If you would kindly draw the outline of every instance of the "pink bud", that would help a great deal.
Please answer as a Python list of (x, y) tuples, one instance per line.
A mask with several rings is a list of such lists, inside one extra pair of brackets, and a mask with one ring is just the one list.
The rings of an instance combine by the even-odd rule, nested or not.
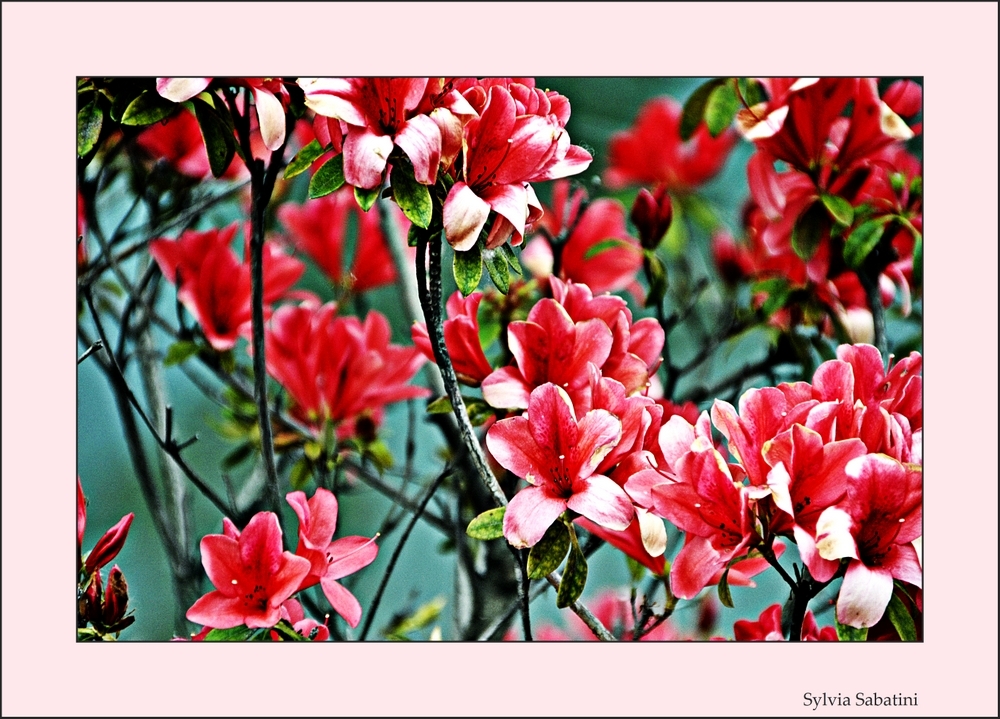
[(85, 568), (87, 576), (100, 569), (117, 556), (127, 538), (129, 529), (134, 517), (134, 513), (129, 513), (105, 533), (97, 543), (86, 559)]
[(655, 249), (666, 233), (670, 226), (672, 219), (672, 203), (665, 186), (660, 186), (656, 191), (655, 195), (644, 188), (640, 189), (632, 208), (630, 218), (638, 230), (642, 246), (647, 249)]
[(120, 624), (125, 617), (128, 601), (128, 587), (122, 572), (116, 564), (109, 573), (102, 610), (102, 618), (104, 625), (110, 628)]

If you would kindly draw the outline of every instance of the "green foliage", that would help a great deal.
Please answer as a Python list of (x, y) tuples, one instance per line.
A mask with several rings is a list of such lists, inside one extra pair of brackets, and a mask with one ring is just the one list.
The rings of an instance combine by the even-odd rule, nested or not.
[(734, 604), (728, 581), (729, 566), (727, 566), (721, 577), (717, 587), (717, 593), (721, 604), (726, 607), (731, 609), (734, 608)]
[(381, 632), (387, 639), (397, 641), (409, 641), (411, 633), (423, 629), (438, 619), (446, 604), (446, 599), (439, 596), (419, 607), (411, 613), (401, 616), (395, 617), (388, 627)]
[(862, 223), (850, 233), (845, 243), (844, 250), (844, 260), (852, 269), (859, 269), (864, 263), (869, 254), (874, 250), (881, 240), (887, 223), (890, 218), (886, 217), (868, 220)]
[(404, 214), (414, 225), (423, 229), (428, 229), (433, 216), (433, 203), (429, 187), (418, 182), (414, 177), (412, 167), (401, 163), (393, 167), (391, 178), (393, 198)]
[(708, 97), (704, 110), (704, 117), (710, 136), (714, 138), (719, 136), (731, 125), (739, 107), (739, 102), (732, 81), (727, 79), (724, 83), (714, 88)]
[(690, 139), (705, 117), (706, 110), (711, 96), (716, 89), (726, 83), (727, 78), (716, 78), (706, 82), (696, 89), (684, 104), (680, 124), (680, 135), (682, 140), (686, 141)]
[(374, 205), (380, 194), (380, 187), (368, 189), (355, 187), (354, 192), (355, 199), (358, 205), (364, 212), (368, 212)]
[(886, 610), (893, 625), (902, 641), (917, 641), (917, 631), (913, 618), (901, 599), (898, 594), (894, 592)]
[(158, 92), (146, 89), (130, 102), (121, 116), (121, 124), (131, 126), (146, 126), (167, 118), (177, 109), (177, 104), (160, 96)]
[(464, 296), (468, 296), (477, 289), (482, 276), (482, 253), (481, 246), (478, 241), (470, 250), (464, 252), (455, 250), (453, 264), (453, 273), (458, 288)]
[(486, 267), (491, 280), (497, 289), (504, 294), (508, 294), (510, 282), (508, 262), (501, 250), (496, 250), (484, 249), (482, 252), (482, 258)]
[(791, 239), (792, 248), (800, 258), (806, 261), (810, 260), (818, 248), (823, 236), (824, 230), (830, 225), (824, 203), (815, 202), (797, 218), (792, 230)]
[(332, 193), (344, 185), (345, 181), (343, 166), (343, 155), (339, 154), (329, 160), (319, 167), (310, 180), (308, 191), (309, 199), (316, 199)]
[(103, 120), (103, 113), (96, 98), (80, 109), (77, 116), (77, 156), (86, 157), (94, 148), (100, 136)]
[(823, 204), (827, 209), (831, 218), (839, 224), (847, 227), (852, 224), (854, 217), (854, 209), (850, 202), (839, 196), (823, 193), (820, 197)]
[(322, 156), (327, 149), (321, 146), (318, 140), (314, 139), (301, 149), (289, 163), (285, 169), (283, 175), (283, 179), (288, 180), (300, 174), (309, 168), (315, 160)]
[(499, 538), (503, 536), (503, 518), (507, 507), (498, 507), (483, 512), (470, 522), (466, 530), (466, 534), (473, 539), (486, 540), (491, 540)]
[(836, 629), (839, 640), (843, 642), (848, 641), (861, 642), (866, 641), (868, 633), (868, 628), (857, 628), (847, 625), (842, 624), (836, 620)]
[(163, 361), (164, 366), (171, 366), (181, 364), (198, 353), (199, 347), (195, 342), (186, 340), (181, 340), (171, 344), (168, 348)]
[(617, 247), (626, 246), (631, 246), (622, 240), (614, 238), (609, 238), (593, 244), (584, 254), (584, 260), (590, 260), (602, 253)]
[(541, 579), (557, 569), (565, 557), (570, 547), (571, 542), (569, 529), (563, 521), (558, 520), (550, 526), (541, 539), (530, 550), (527, 563), (527, 571), (530, 579)]
[(556, 603), (559, 608), (569, 607), (577, 601), (581, 595), (585, 586), (588, 572), (587, 562), (572, 527), (569, 527), (570, 538), (571, 542), (568, 560), (557, 593)]
[(217, 178), (222, 176), (228, 168), (236, 153), (236, 144), (232, 129), (213, 106), (199, 97), (193, 99), (196, 117), (204, 139), (211, 169), (213, 176)]

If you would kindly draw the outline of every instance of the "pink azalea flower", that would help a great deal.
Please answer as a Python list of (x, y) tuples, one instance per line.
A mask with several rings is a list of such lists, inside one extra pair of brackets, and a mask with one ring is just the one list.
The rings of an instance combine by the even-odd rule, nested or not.
[[(734, 625), (734, 633), (736, 641), (785, 641), (781, 625), (782, 605), (774, 604), (764, 610), (756, 621), (744, 620), (737, 620)], [(807, 610), (802, 626), (801, 641), (838, 641), (836, 629), (832, 627), (819, 628), (812, 612)]]
[[(288, 231), (288, 236), (292, 243), (312, 258), (334, 284), (347, 287), (359, 294), (370, 289), (395, 282), (396, 273), (377, 214), (362, 212), (355, 201), (352, 188), (346, 187), (334, 193), (302, 204), (284, 203), (277, 210), (278, 218)], [(357, 239), (351, 268), (347, 271), (345, 257), (348, 223), (352, 216), (356, 224), (355, 235)], [(401, 233), (405, 234), (405, 219), (394, 204), (392, 213)]]
[[(249, 261), (241, 262), (230, 245), (239, 224), (234, 223), (224, 229), (213, 229), (203, 232), (187, 230), (176, 240), (161, 238), (150, 242), (150, 252), (168, 280), (178, 285), (178, 297), (200, 324), (209, 342), (216, 350), (225, 351), (235, 346), (238, 337), (251, 321), (251, 283)], [(282, 254), (271, 243), (264, 246), (264, 291), (265, 315), (270, 313), (269, 305), (284, 295), (304, 271), (304, 266), (300, 261)]]
[(193, 622), (222, 629), (245, 625), (251, 628), (272, 627), (281, 619), (281, 605), (297, 591), (310, 570), (310, 561), (282, 549), (282, 534), (276, 514), (261, 511), (253, 517), (237, 539), (226, 535), (207, 535), (201, 541), (201, 553), (206, 572), (216, 589), (197, 600), (187, 612), (186, 617)]
[[(627, 233), (624, 207), (619, 201), (605, 198), (595, 200), (578, 216), (582, 190), (575, 193), (573, 199), (569, 198), (569, 181), (557, 180), (553, 185), (552, 209), (545, 208), (543, 217), (535, 226), (544, 230), (550, 238), (559, 237), (564, 231), (569, 233), (561, 250), (559, 273), (560, 278), (589, 286), (594, 293), (611, 292), (627, 290), (640, 301), (646, 296), (636, 277), (642, 266), (643, 254), (638, 240)], [(552, 248), (546, 236), (536, 235), (527, 246), (536, 257), (535, 267), (547, 267), (548, 271), (541, 275), (546, 278), (551, 274), (553, 265)], [(601, 244), (610, 241), (614, 245), (608, 246)]]
[(391, 331), (387, 318), (375, 311), (369, 312), (364, 322), (354, 317), (337, 317), (334, 302), (320, 307), (308, 301), (296, 306), (286, 305), (276, 310), (265, 330), (267, 370), (288, 392), (294, 403), (293, 413), (319, 433), (327, 421), (337, 424), (339, 436), (351, 436), (355, 431), (356, 419), (366, 416), (377, 422), (386, 404), (406, 399), (429, 396), (429, 390), (407, 384), (425, 361), (417, 348), (390, 345)]
[[(475, 291), (466, 298), (462, 297), (461, 292), (456, 292), (447, 300), (446, 307), (448, 319), (443, 322), (443, 332), (446, 346), (459, 381), (470, 386), (479, 386), (486, 377), (492, 373), (493, 369), (483, 350), (480, 340), (477, 313), (484, 294)], [(411, 329), (412, 341), (429, 360), (435, 361), (426, 325), (425, 323), (415, 323)]]
[(838, 597), (837, 612), (838, 622), (856, 627), (871, 627), (881, 618), (891, 597), (894, 578), (922, 587), (922, 569), (913, 542), (922, 535), (922, 471), (918, 465), (905, 465), (885, 455), (868, 454), (852, 460), (845, 466), (848, 479), (847, 496), (843, 502), (824, 511), (817, 521), (816, 548), (821, 558), (829, 560), (850, 559)]
[(504, 535), (515, 547), (529, 547), (538, 542), (552, 523), (568, 508), (598, 524), (616, 530), (625, 530), (634, 516), (633, 506), (624, 491), (608, 477), (594, 473), (601, 461), (621, 440), (621, 422), (605, 410), (593, 409), (578, 420), (570, 398), (562, 388), (548, 382), (531, 392), (527, 415), (498, 421), (489, 429), (486, 439), (488, 448), (498, 463), (532, 485), (518, 492), (508, 505), (504, 518)]
[(128, 513), (117, 523), (106, 531), (98, 541), (85, 560), (84, 569), (85, 574), (89, 575), (99, 570), (115, 558), (122, 548), (127, 538), (131, 524), (134, 518), (134, 513)]
[(744, 554), (755, 533), (749, 506), (747, 489), (734, 483), (730, 470), (721, 455), (707, 442), (698, 439), (690, 452), (677, 459), (676, 466), (678, 482), (656, 485), (651, 491), (655, 513), (667, 519), (686, 533), (685, 544), (673, 562), (670, 573), (671, 589), (676, 597), (690, 599), (697, 595), (729, 561)]
[[(156, 123), (144, 129), (136, 138), (136, 144), (157, 161), (163, 159), (179, 173), (195, 179), (203, 179), (212, 175), (207, 152), (197, 120), (193, 113), (182, 109), (164, 121)], [(223, 179), (234, 179), (249, 175), (243, 163), (231, 163), (223, 175)]]
[(328, 641), (330, 637), (330, 632), (327, 626), (305, 616), (304, 610), (299, 602), (294, 599), (289, 599), (281, 607), (282, 618), (289, 622), (299, 634), (313, 641)]
[(333, 540), (337, 518), (338, 506), (336, 498), (329, 490), (318, 488), (312, 498), (307, 501), (304, 493), (300, 491), (290, 493), (285, 497), (299, 518), (298, 546), (295, 554), (310, 560), (310, 570), (299, 589), (305, 589), (320, 582), (324, 593), (334, 610), (344, 618), (352, 628), (359, 624), (362, 611), (359, 603), (352, 593), (336, 581), (371, 564), (376, 558), (378, 551), (374, 538), (355, 536)]
[(692, 191), (719, 172), (735, 142), (736, 135), (729, 130), (713, 140), (705, 124), (700, 125), (690, 140), (683, 142), (680, 135), (681, 104), (672, 98), (664, 97), (650, 100), (641, 109), (631, 129), (613, 135), (608, 144), (608, 166), (604, 174), (604, 182), (614, 190), (630, 184), (661, 185), (672, 191)]
[(447, 239), (454, 249), (465, 252), (475, 244), (492, 210), (496, 212), (496, 218), (487, 239), (487, 247), (495, 248), (510, 239), (513, 245), (521, 244), (526, 225), (540, 218), (542, 210), (529, 183), (565, 177), (581, 172), (588, 167), (593, 158), (584, 149), (572, 145), (564, 128), (569, 115), (569, 105), (562, 96), (558, 113), (532, 114), (513, 96), (517, 94), (530, 101), (538, 101), (538, 93), (518, 83), (512, 83), (509, 89), (502, 84), (490, 85), (479, 117), (473, 118), (464, 126), (463, 172), (450, 191), (443, 208), (443, 220)]
[(396, 145), (411, 161), (417, 181), (423, 184), (435, 184), (441, 157), (442, 139), (438, 124), (429, 116), (416, 111), (428, 86), (428, 78), (299, 78), (298, 83), (304, 92), (306, 105), (319, 115), (340, 120), (348, 126), (343, 145), (345, 179), (348, 185), (369, 189), (381, 184), (390, 153)]

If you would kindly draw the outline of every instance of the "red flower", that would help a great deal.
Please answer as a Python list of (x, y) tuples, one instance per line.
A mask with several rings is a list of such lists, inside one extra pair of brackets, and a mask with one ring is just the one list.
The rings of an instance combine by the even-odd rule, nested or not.
[(378, 550), (373, 538), (354, 536), (333, 540), (337, 519), (338, 506), (336, 498), (329, 490), (318, 488), (312, 498), (307, 501), (304, 493), (300, 491), (290, 493), (285, 497), (299, 518), (298, 544), (296, 555), (310, 560), (310, 570), (299, 589), (305, 589), (319, 582), (332, 608), (354, 628), (359, 624), (362, 610), (359, 603), (352, 593), (336, 581), (365, 567), (375, 560)]
[(828, 560), (851, 558), (838, 597), (837, 612), (839, 622), (857, 627), (869, 627), (878, 622), (891, 598), (894, 578), (922, 587), (922, 572), (918, 555), (912, 542), (922, 536), (922, 469), (916, 465), (905, 465), (885, 455), (869, 454), (852, 460), (846, 467), (848, 482), (846, 499), (840, 504), (824, 511), (817, 521), (816, 549), (821, 557)]
[(372, 310), (363, 323), (355, 317), (335, 317), (336, 305), (332, 303), (319, 307), (307, 301), (299, 306), (286, 305), (276, 310), (265, 331), (267, 370), (286, 389), (293, 400), (295, 414), (320, 433), (326, 420), (340, 425), (338, 431), (342, 437), (354, 433), (354, 421), (363, 415), (378, 419), (384, 405), (404, 399), (429, 396), (429, 390), (407, 384), (425, 361), (418, 349), (390, 344), (391, 332), (387, 318)]
[[(216, 350), (223, 351), (233, 348), (241, 331), (251, 322), (251, 283), (249, 262), (241, 262), (230, 245), (239, 224), (234, 223), (224, 229), (213, 229), (203, 232), (187, 230), (176, 240), (161, 238), (150, 242), (150, 251), (168, 280), (178, 285), (178, 297), (198, 321), (209, 342)], [(286, 292), (304, 271), (304, 266), (300, 261), (282, 254), (272, 244), (265, 244), (263, 256), (265, 285), (264, 290), (265, 315), (270, 312), (269, 306)]]
[[(443, 322), (443, 332), (446, 345), (459, 381), (471, 386), (479, 386), (493, 369), (483, 350), (480, 340), (477, 313), (483, 296), (482, 292), (474, 292), (464, 299), (460, 292), (455, 292), (448, 300), (446, 304), (448, 319)], [(415, 323), (411, 329), (412, 341), (429, 360), (435, 361), (426, 325), (422, 323)]]
[[(775, 604), (763, 610), (757, 621), (739, 620), (734, 623), (734, 633), (736, 641), (785, 641), (781, 626), (782, 608), (781, 604)], [(803, 623), (801, 633), (801, 641), (838, 641), (836, 629), (832, 627), (819, 628), (812, 612), (807, 610)]]
[(604, 174), (604, 182), (610, 187), (616, 189), (630, 184), (661, 185), (672, 191), (690, 191), (709, 180), (721, 169), (737, 137), (729, 130), (713, 140), (705, 124), (700, 125), (690, 140), (683, 142), (680, 135), (681, 104), (672, 98), (663, 97), (650, 100), (641, 109), (631, 129), (614, 134), (608, 144), (609, 165)]
[(261, 511), (253, 517), (238, 538), (225, 535), (207, 535), (201, 541), (202, 560), (209, 578), (217, 589), (196, 600), (185, 616), (192, 622), (222, 629), (245, 625), (251, 628), (273, 627), (281, 618), (281, 605), (296, 591), (310, 570), (310, 561), (282, 549), (282, 534), (276, 514)]
[[(531, 114), (513, 95), (520, 94), (537, 101), (539, 96), (529, 88), (519, 89), (519, 83), (512, 83), (509, 89), (501, 84), (490, 85), (480, 117), (472, 119), (464, 126), (463, 172), (450, 191), (443, 208), (443, 219), (447, 240), (456, 250), (465, 251), (475, 245), (492, 209), (497, 214), (487, 240), (487, 247), (495, 248), (510, 239), (513, 245), (521, 244), (526, 224), (541, 218), (542, 210), (529, 183), (565, 177), (581, 172), (588, 167), (593, 158), (585, 150), (572, 144), (564, 128), (569, 115), (569, 104), (560, 96), (559, 113)], [(551, 98), (543, 95), (553, 111)]]
[[(359, 294), (373, 288), (395, 282), (396, 274), (377, 213), (363, 213), (358, 207), (350, 187), (346, 187), (339, 191), (300, 205), (289, 203), (281, 204), (276, 214), (288, 231), (291, 242), (311, 257), (334, 284), (344, 286)], [(356, 244), (351, 270), (345, 270), (345, 247), (349, 218), (353, 216), (356, 223)], [(405, 234), (405, 221), (397, 207), (392, 213), (401, 232)]]
[[(136, 138), (136, 144), (156, 160), (163, 159), (179, 173), (195, 179), (204, 179), (210, 175), (211, 171), (207, 152), (198, 122), (193, 113), (182, 109), (169, 118), (145, 128)], [(222, 178), (232, 179), (249, 175), (243, 163), (231, 163)]]
[(381, 184), (389, 155), (397, 145), (412, 163), (417, 181), (423, 184), (435, 184), (441, 158), (442, 140), (438, 124), (430, 117), (417, 111), (428, 85), (428, 78), (299, 78), (298, 83), (305, 93), (306, 104), (319, 115), (340, 120), (348, 126), (343, 145), (345, 179), (348, 185), (369, 189)]
[(504, 535), (514, 547), (530, 547), (538, 542), (552, 523), (567, 509), (577, 512), (596, 523), (614, 530), (625, 530), (634, 516), (633, 506), (624, 491), (609, 478), (594, 473), (603, 458), (617, 445), (621, 437), (621, 422), (609, 412), (599, 409), (591, 410), (578, 421), (570, 398), (562, 388), (547, 382), (533, 391), (529, 399), (527, 415), (498, 421), (488, 431), (486, 441), (491, 454), (503, 466), (532, 485), (518, 492), (507, 507), (503, 522)]

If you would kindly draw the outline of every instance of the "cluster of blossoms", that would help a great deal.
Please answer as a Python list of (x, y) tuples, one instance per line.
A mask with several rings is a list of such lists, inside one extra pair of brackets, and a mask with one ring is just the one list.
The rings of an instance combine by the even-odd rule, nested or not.
[(136, 619), (128, 610), (128, 587), (124, 576), (117, 564), (110, 569), (106, 580), (102, 579), (101, 570), (116, 557), (124, 545), (134, 518), (134, 513), (128, 513), (102, 535), (90, 552), (84, 555), (82, 548), (87, 516), (86, 499), (79, 477), (77, 487), (78, 590), (78, 611), (77, 616), (78, 636), (82, 639), (110, 639), (132, 624)]
[(334, 539), (339, 504), (332, 492), (319, 487), (308, 501), (303, 492), (290, 492), (286, 498), (299, 520), (298, 544), (294, 553), (283, 549), (282, 533), (277, 516), (271, 512), (259, 512), (241, 532), (227, 517), (223, 519), (223, 534), (205, 536), (201, 541), (202, 560), (208, 577), (216, 588), (196, 601), (187, 612), (188, 620), (206, 626), (200, 638), (205, 638), (212, 629), (229, 629), (242, 626), (252, 629), (274, 628), (283, 618), (306, 638), (321, 640), (329, 637), (329, 629), (305, 617), (300, 604), (291, 598), (298, 592), (318, 584), (332, 607), (352, 628), (358, 625), (362, 611), (356, 597), (338, 581), (372, 563), (379, 552), (374, 538), (355, 536)]
[[(753, 142), (756, 149), (746, 168), (752, 198), (744, 212), (746, 241), (738, 244), (724, 230), (714, 237), (713, 250), (720, 275), (728, 281), (781, 279), (792, 289), (808, 289), (826, 312), (836, 316), (856, 341), (871, 341), (874, 330), (860, 275), (872, 275), (880, 290), (883, 304), (889, 305), (898, 291), (904, 315), (909, 313), (914, 275), (914, 256), (922, 229), (921, 162), (906, 150), (903, 143), (919, 132), (919, 125), (909, 126), (903, 121), (921, 110), (921, 87), (904, 79), (891, 84), (880, 98), (875, 78), (771, 78), (761, 80), (771, 99), (739, 112), (736, 123), (745, 138)], [(796, 316), (785, 307), (772, 320), (785, 327), (810, 319)], [(754, 300), (759, 307), (768, 299), (768, 289), (762, 289)], [(852, 108), (850, 116), (841, 115), (849, 104)], [(831, 322), (819, 319), (829, 332)]]

